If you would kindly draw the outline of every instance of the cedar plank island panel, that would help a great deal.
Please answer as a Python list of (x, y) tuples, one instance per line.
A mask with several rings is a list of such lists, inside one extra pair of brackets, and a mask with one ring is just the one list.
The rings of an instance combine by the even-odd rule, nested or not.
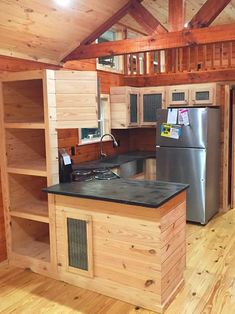
[[(106, 201), (60, 195), (55, 195), (57, 246), (58, 270), (58, 278), (64, 281), (83, 288), (92, 290), (111, 297), (115, 298), (158, 312), (162, 312), (177, 294), (183, 283), (183, 274), (185, 267), (185, 253), (186, 194), (184, 190), (157, 208), (152, 208)], [(72, 219), (72, 222), (85, 220), (87, 225), (87, 271), (70, 266), (74, 263), (74, 257), (69, 255), (68, 236), (74, 241), (73, 234), (68, 232), (68, 218)]]

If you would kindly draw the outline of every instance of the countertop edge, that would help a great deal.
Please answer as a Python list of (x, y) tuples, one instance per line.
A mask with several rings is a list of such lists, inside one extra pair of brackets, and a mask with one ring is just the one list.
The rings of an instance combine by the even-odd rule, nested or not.
[(102, 197), (91, 195), (78, 195), (80, 194), (75, 195), (74, 192), (68, 192), (52, 191), (47, 189), (49, 188), (43, 188), (42, 191), (47, 193), (56, 195), (60, 195), (77, 198), (82, 198), (96, 200), (105, 201), (110, 202), (136, 206), (152, 208), (157, 208), (161, 206), (179, 194), (188, 189), (189, 186), (187, 184), (185, 187), (181, 187), (183, 188), (179, 191), (174, 192), (173, 195), (172, 195), (161, 201), (156, 205), (149, 204), (145, 203), (141, 203), (132, 201), (127, 201), (120, 199), (113, 199)]

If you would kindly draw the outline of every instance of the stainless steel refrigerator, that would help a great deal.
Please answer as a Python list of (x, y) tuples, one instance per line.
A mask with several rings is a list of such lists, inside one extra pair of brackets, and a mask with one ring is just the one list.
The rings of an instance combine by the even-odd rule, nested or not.
[(167, 122), (168, 109), (163, 109), (157, 110), (156, 158), (157, 170), (156, 168), (157, 179), (162, 181), (186, 183), (190, 185), (187, 194), (187, 220), (204, 224), (219, 210), (219, 192), (220, 170), (220, 110), (217, 108), (206, 108), (188, 108), (189, 125), (182, 125), (179, 139), (170, 138), (162, 136), (161, 131), (161, 125)]

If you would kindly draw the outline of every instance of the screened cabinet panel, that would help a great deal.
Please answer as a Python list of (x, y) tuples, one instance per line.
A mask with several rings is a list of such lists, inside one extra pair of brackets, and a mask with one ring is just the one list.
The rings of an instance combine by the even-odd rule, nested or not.
[(130, 125), (137, 125), (138, 123), (138, 110), (139, 112), (138, 108), (139, 98), (137, 93), (131, 93), (129, 94), (130, 100)]
[(143, 122), (156, 122), (156, 110), (162, 108), (162, 94), (146, 94), (148, 95), (143, 95)]
[(147, 89), (143, 89), (141, 92), (141, 99), (140, 104), (141, 108), (140, 112), (141, 112), (140, 118), (141, 116), (141, 125), (151, 126), (155, 126), (156, 122), (156, 110), (159, 109), (164, 108), (165, 104), (165, 90), (157, 88), (149, 90), (149, 88)]
[(67, 271), (93, 277), (93, 266), (92, 241), (92, 221), (91, 216), (81, 215), (73, 215), (66, 213), (64, 215), (65, 224), (66, 252)]

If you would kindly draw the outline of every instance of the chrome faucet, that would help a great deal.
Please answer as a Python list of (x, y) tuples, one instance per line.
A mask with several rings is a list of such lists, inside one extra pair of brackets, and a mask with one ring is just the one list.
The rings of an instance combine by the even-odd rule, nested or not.
[(100, 140), (100, 157), (103, 158), (107, 157), (107, 153), (106, 155), (103, 151), (103, 138), (106, 136), (110, 136), (112, 139), (114, 147), (118, 147), (118, 144), (115, 138), (112, 134), (108, 133), (107, 133), (103, 135)]

